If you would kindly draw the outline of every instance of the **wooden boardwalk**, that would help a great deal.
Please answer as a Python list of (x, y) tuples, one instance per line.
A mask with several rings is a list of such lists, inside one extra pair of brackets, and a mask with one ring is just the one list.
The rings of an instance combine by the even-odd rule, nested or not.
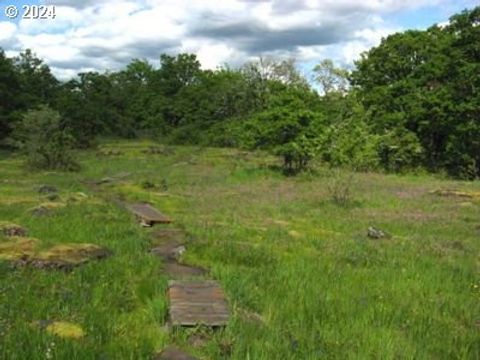
[(172, 222), (170, 218), (160, 212), (148, 204), (130, 204), (132, 205), (127, 205), (127, 209), (133, 213), (141, 222), (143, 224), (147, 226), (151, 226), (155, 224), (168, 224)]
[(212, 280), (204, 281), (170, 281), (169, 286), (168, 295), (170, 303), (170, 321), (172, 326), (192, 326), (203, 325), (213, 327), (218, 327), (227, 325), (230, 314), (225, 294), (217, 282)]

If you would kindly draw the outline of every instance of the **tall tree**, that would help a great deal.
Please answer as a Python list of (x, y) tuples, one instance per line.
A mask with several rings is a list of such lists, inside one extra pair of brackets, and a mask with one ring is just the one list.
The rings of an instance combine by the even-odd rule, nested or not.
[(55, 98), (59, 83), (57, 79), (52, 74), (49, 67), (30, 50), (28, 48), (18, 56), (14, 58), (14, 62), (22, 90), (22, 94), (19, 100), (21, 105), (25, 109), (33, 108), (41, 104), (52, 104)]
[(331, 59), (325, 59), (315, 66), (313, 70), (314, 74), (314, 79), (321, 87), (325, 95), (329, 95), (333, 92), (346, 93), (348, 86), (348, 76), (349, 74), (347, 70), (337, 67), (336, 67)]
[(14, 118), (13, 112), (18, 108), (19, 99), (21, 92), (20, 83), (16, 72), (12, 60), (6, 57), (4, 52), (0, 47), (0, 142), (8, 136), (12, 130), (11, 126)]

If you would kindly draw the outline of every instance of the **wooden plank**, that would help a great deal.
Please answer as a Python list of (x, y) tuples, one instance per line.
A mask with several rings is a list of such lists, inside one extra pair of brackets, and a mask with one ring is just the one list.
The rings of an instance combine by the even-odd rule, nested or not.
[(170, 218), (160, 212), (148, 204), (133, 204), (127, 205), (127, 209), (128, 209), (144, 222), (149, 225), (160, 224), (168, 224), (172, 222)]
[(230, 316), (228, 305), (224, 292), (216, 281), (198, 281), (169, 281), (169, 287), (168, 294), (170, 302), (170, 321), (173, 326), (192, 326), (203, 325), (215, 327), (220, 326), (226, 326)]

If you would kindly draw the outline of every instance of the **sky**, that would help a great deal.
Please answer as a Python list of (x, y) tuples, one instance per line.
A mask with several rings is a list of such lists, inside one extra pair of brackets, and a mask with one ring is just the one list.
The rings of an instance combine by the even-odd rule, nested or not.
[[(184, 52), (196, 53), (204, 69), (212, 69), (227, 64), (234, 67), (261, 57), (273, 57), (278, 59), (295, 58), (299, 69), (306, 74), (322, 59), (331, 58), (339, 65), (350, 67), (363, 51), (379, 44), (382, 38), (390, 34), (408, 29), (424, 29), (436, 23), (446, 23), (450, 16), (465, 9), (480, 6), (480, 0), (222, 0), (38, 0), (34, 1), (0, 0), (0, 48), (4, 49), (8, 56), (14, 56), (28, 47), (47, 63), (58, 78), (64, 80), (74, 77), (78, 72), (94, 71), (119, 70), (135, 58), (145, 59), (158, 66), (160, 54), (165, 53), (173, 55)], [(55, 7), (55, 19), (22, 19), (25, 5), (47, 6)], [(5, 17), (5, 9), (11, 5), (16, 6), (21, 14), (14, 19)]]

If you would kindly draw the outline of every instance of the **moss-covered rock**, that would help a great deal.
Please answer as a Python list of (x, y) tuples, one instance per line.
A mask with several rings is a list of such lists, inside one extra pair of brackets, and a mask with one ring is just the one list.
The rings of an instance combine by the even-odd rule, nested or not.
[(16, 224), (8, 222), (4, 222), (0, 221), (0, 234), (2, 234), (8, 237), (17, 236), (26, 236), (27, 232), (24, 228)]
[(0, 242), (0, 260), (11, 262), (16, 266), (31, 266), (42, 269), (63, 269), (68, 270), (91, 261), (105, 258), (112, 254), (109, 250), (99, 246), (91, 244), (66, 244), (56, 245), (45, 250), (38, 250), (40, 241), (34, 238), (20, 237), (11, 237), (6, 241)]
[(476, 199), (480, 199), (480, 192), (471, 192), (455, 190), (447, 189), (440, 189), (430, 192), (435, 195), (447, 197), (456, 197), (463, 198)]
[(57, 193), (58, 191), (58, 190), (55, 186), (49, 185), (41, 185), (36, 189), (38, 193), (42, 194), (46, 194)]
[(39, 242), (39, 240), (33, 238), (21, 237), (12, 237), (8, 239), (8, 241), (0, 242), (0, 260), (10, 261), (15, 262), (23, 261), (27, 261), (35, 254), (35, 250)]
[(30, 210), (31, 214), (37, 216), (46, 216), (50, 215), (56, 210), (66, 207), (66, 204), (62, 202), (45, 202), (31, 209)]
[(88, 199), (89, 198), (88, 195), (82, 192), (75, 192), (77, 193), (70, 194), (68, 198), (68, 202), (82, 202)]
[(107, 258), (111, 253), (109, 250), (99, 246), (91, 244), (60, 244), (38, 253), (31, 259), (30, 264), (35, 267), (40, 268), (48, 268), (69, 269), (86, 263), (92, 260)]
[(59, 194), (57, 193), (52, 193), (44, 196), (44, 199), (49, 202), (55, 202), (60, 200), (61, 199)]

